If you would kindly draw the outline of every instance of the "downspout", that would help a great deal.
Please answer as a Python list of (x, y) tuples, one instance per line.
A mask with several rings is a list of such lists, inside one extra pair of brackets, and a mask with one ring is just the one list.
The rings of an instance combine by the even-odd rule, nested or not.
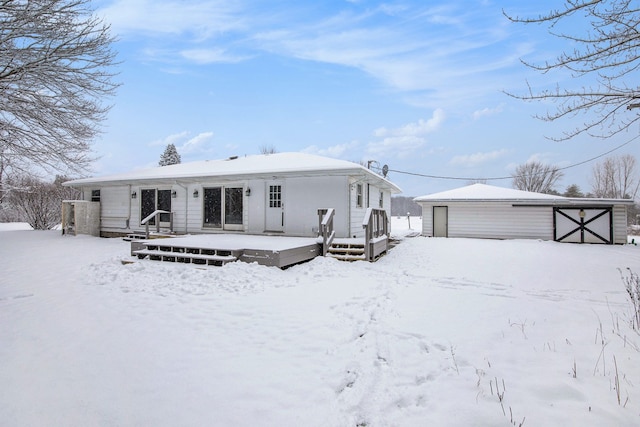
[(357, 180), (352, 183), (350, 181), (350, 177), (348, 176), (346, 177), (347, 183), (347, 187), (348, 189), (346, 197), (347, 217), (347, 237), (352, 236), (351, 231), (351, 216), (352, 212), (351, 205), (351, 200), (355, 193), (354, 188), (357, 184), (356, 185)]
[(128, 215), (126, 221), (126, 228), (130, 230), (130, 221), (132, 209), (132, 201), (131, 194), (132, 186), (130, 183), (128, 186), (128, 190), (127, 197), (129, 202), (128, 205)]

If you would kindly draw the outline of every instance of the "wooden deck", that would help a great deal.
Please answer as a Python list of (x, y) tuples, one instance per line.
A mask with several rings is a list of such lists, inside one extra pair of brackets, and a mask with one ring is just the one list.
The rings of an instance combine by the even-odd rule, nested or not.
[(131, 240), (131, 255), (142, 259), (147, 258), (151, 260), (221, 266), (227, 263), (236, 261), (253, 262), (263, 265), (283, 268), (312, 259), (322, 254), (321, 245), (316, 238), (305, 238), (278, 236), (263, 236), (232, 234), (214, 234), (210, 235), (194, 235), (162, 239), (142, 240)]

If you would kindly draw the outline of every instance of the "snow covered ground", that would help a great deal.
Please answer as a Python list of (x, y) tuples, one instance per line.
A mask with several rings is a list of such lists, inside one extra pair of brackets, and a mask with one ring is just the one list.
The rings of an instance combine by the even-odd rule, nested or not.
[[(499, 241), (408, 237), (376, 263), (348, 263), (322, 258), (284, 270), (237, 262), (220, 268), (144, 261), (123, 265), (120, 260), (128, 259), (129, 243), (116, 239), (61, 236), (59, 231), (0, 231), (0, 426), (62, 426), (414, 426), (437, 425), (482, 426), (521, 425), (530, 426), (631, 426), (640, 425), (640, 336), (629, 327), (631, 307), (618, 269), (630, 268), (640, 274), (640, 246), (575, 245), (531, 240)], [(406, 234), (407, 218), (394, 218), (393, 231), (401, 236)], [(412, 228), (419, 229), (419, 219), (412, 218)]]

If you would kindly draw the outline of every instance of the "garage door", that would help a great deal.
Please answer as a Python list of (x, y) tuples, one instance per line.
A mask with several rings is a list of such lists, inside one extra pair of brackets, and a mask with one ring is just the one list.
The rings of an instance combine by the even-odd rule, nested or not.
[(559, 242), (582, 243), (588, 243), (613, 244), (613, 222), (612, 207), (554, 207), (554, 240)]

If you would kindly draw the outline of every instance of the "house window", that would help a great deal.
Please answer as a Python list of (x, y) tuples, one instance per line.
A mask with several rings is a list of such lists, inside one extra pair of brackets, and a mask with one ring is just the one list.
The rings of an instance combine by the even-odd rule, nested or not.
[(363, 187), (360, 183), (356, 185), (356, 207), (360, 208), (363, 207)]
[(212, 187), (203, 189), (204, 196), (203, 199), (203, 227), (211, 228), (232, 229), (241, 229), (243, 224), (243, 187)]
[(379, 199), (379, 208), (383, 208), (384, 200), (384, 193), (382, 192), (380, 192)]
[(269, 185), (269, 207), (274, 208), (282, 208), (282, 185)]
[(100, 202), (100, 190), (98, 189), (96, 190), (91, 190), (91, 202)]

